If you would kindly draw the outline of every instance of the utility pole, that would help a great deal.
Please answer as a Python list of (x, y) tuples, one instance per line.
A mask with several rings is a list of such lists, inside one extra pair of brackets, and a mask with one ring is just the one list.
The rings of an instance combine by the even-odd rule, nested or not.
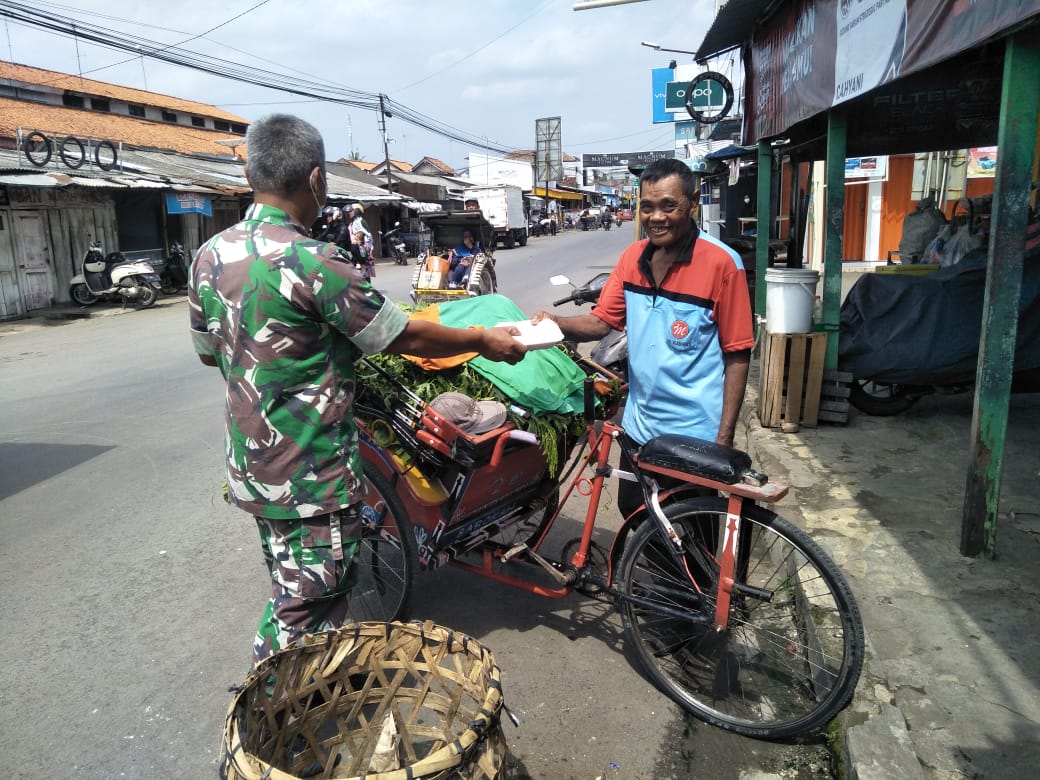
[(379, 115), (380, 127), (383, 138), (385, 166), (388, 193), (393, 193), (391, 174), (387, 131), (385, 118), (392, 115), (386, 111), (384, 102), (385, 96), (380, 92), (379, 97), (380, 117)]
[(550, 165), (550, 151), (547, 145), (545, 153), (545, 167), (544, 171), (545, 175), (545, 187), (544, 194), (545, 198), (542, 213), (542, 218), (548, 218), (549, 204), (550, 200), (549, 189)]

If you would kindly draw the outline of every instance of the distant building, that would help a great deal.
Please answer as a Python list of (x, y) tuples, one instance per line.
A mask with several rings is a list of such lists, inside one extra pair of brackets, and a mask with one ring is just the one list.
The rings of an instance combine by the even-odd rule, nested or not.
[[(251, 196), (243, 168), (248, 120), (211, 105), (9, 62), (0, 62), (0, 318), (15, 318), (69, 299), (69, 280), (79, 272), (82, 259), (92, 239), (100, 240), (106, 252), (117, 250), (162, 264), (171, 241), (179, 240), (190, 253), (208, 236), (238, 221)], [(377, 203), (401, 201), (358, 170), (359, 181), (329, 173), (331, 201)]]

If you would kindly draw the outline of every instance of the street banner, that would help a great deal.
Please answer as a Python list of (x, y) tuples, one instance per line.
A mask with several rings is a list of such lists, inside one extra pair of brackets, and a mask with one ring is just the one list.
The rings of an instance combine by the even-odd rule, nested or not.
[(956, 61), (955, 55), (1000, 35), (1040, 13), (1040, 0), (991, 0), (972, 2), (965, 0), (797, 0), (784, 6), (752, 39), (745, 109), (746, 144), (779, 135), (795, 124), (837, 105), (861, 96), (896, 79), (915, 74), (941, 62)]
[(166, 209), (168, 214), (184, 214), (197, 213), (212, 217), (212, 206), (210, 196), (202, 193), (184, 192), (166, 192)]

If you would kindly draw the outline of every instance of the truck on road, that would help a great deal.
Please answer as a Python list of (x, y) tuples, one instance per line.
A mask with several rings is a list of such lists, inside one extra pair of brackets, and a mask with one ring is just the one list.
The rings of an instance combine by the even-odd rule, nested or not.
[(507, 250), (518, 244), (525, 247), (528, 237), (528, 224), (524, 209), (522, 189), (515, 185), (482, 185), (463, 188), (464, 208), (471, 209), (475, 203), (485, 218), (493, 226), (496, 244), (501, 243)]

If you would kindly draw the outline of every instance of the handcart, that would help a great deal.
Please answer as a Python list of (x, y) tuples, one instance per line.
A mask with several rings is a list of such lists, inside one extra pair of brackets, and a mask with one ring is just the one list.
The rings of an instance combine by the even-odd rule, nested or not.
[[(494, 229), (480, 211), (458, 211), (426, 214), (421, 218), (431, 231), (431, 242), (428, 250), (419, 254), (412, 276), (412, 298), (418, 305), (498, 292), (493, 251), (495, 244)], [(463, 232), (470, 229), (485, 251), (477, 254), (473, 260), (468, 280), (464, 285), (452, 287), (449, 278), (449, 269), (456, 247), (462, 243)]]

